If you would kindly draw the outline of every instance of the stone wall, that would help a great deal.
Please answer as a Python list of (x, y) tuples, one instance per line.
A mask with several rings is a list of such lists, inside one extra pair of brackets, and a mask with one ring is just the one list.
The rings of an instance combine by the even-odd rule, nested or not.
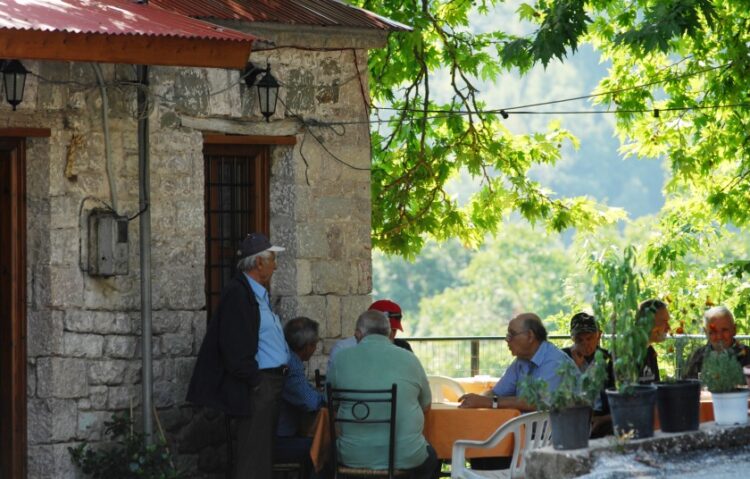
[[(323, 340), (309, 370), (325, 366), (326, 355), (335, 339), (351, 334), (355, 318), (369, 304), (371, 287), (370, 238), (369, 129), (366, 123), (331, 126), (304, 126), (303, 121), (366, 121), (366, 50), (309, 51), (283, 47), (253, 54), (252, 60), (264, 66), (267, 61), (282, 85), (277, 113), (269, 124), (257, 112), (255, 92), (247, 90), (236, 71), (153, 67), (151, 77), (154, 108), (150, 113), (151, 139), (154, 403), (173, 450), (179, 451), (179, 465), (193, 477), (223, 466), (223, 419), (210, 413), (194, 411), (183, 403), (188, 382), (205, 329), (203, 173), (203, 132), (257, 135), (296, 135), (297, 145), (272, 147), (271, 234), (274, 242), (286, 246), (273, 282), (273, 300), (283, 320), (302, 314), (320, 321)], [(28, 77), (25, 99), (16, 113), (2, 115), (0, 127), (49, 127), (51, 137), (30, 139), (27, 145), (28, 230), (28, 461), (30, 478), (78, 478), (66, 449), (84, 440), (101, 441), (104, 421), (115, 411), (131, 408), (139, 412), (141, 376), (140, 331), (139, 221), (129, 222), (129, 275), (106, 278), (87, 275), (86, 217), (91, 210), (111, 201), (106, 172), (101, 93), (89, 64), (23, 61), (28, 69), (39, 75)], [(102, 65), (109, 104), (108, 115), (118, 213), (133, 217), (138, 211), (138, 171), (134, 88), (121, 83), (134, 77), (133, 66)]]

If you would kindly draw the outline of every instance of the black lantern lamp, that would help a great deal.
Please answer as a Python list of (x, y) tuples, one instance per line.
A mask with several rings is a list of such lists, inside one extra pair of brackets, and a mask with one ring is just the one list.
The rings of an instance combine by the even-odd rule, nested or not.
[[(257, 67), (251, 63), (248, 63), (243, 75), (246, 83), (249, 88), (257, 86), (260, 104), (259, 103), (260, 111), (268, 123), (271, 116), (275, 113), (278, 96), (279, 84), (277, 80), (270, 74), (270, 64), (265, 70)], [(256, 83), (256, 79), (260, 74), (264, 74), (262, 78)]]
[(14, 111), (22, 101), (24, 92), (26, 76), (28, 72), (19, 60), (9, 60), (4, 62), (2, 67), (3, 81), (6, 100), (12, 105)]

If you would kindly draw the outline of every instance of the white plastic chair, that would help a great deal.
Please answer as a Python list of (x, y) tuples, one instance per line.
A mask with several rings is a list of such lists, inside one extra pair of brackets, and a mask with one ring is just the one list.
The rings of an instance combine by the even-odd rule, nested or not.
[[(444, 402), (448, 400), (455, 401), (465, 393), (463, 388), (460, 383), (451, 378), (443, 376), (432, 375), (427, 377), (430, 387), (433, 403)], [(446, 397), (444, 393), (447, 391), (456, 397)]]
[[(489, 477), (498, 478), (509, 478), (516, 479), (525, 477), (525, 451), (546, 446), (551, 442), (551, 429), (548, 412), (534, 412), (519, 416), (505, 423), (500, 427), (487, 439), (483, 441), (471, 440), (459, 440), (454, 443), (452, 451), (451, 468), (451, 479), (484, 479)], [(466, 448), (482, 448), (487, 449), (496, 447), (508, 434), (514, 434), (514, 446), (510, 469), (491, 471), (477, 471), (466, 468)]]

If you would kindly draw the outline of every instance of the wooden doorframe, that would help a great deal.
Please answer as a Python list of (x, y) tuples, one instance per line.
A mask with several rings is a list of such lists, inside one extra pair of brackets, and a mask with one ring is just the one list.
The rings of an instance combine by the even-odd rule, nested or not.
[(0, 279), (0, 383), (0, 411), (2, 426), (0, 430), (0, 476), (10, 478), (25, 478), (27, 470), (27, 389), (26, 306), (26, 237), (25, 138), (0, 137), (0, 163), (0, 173), (7, 178), (0, 179), (0, 187), (7, 182), (9, 189), (8, 194), (0, 192), (0, 242), (0, 266), (5, 274)]

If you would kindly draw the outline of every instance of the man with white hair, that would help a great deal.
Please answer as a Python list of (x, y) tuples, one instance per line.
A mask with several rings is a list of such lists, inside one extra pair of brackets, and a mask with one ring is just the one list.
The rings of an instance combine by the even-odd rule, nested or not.
[(736, 329), (734, 318), (730, 310), (724, 306), (717, 306), (711, 308), (704, 313), (704, 329), (709, 343), (698, 349), (692, 353), (688, 361), (687, 370), (684, 377), (689, 378), (697, 378), (702, 368), (703, 362), (705, 358), (711, 351), (728, 350), (732, 351), (741, 364), (744, 366), (750, 365), (750, 348), (740, 343), (735, 339)]
[(238, 252), (238, 273), (224, 288), (217, 311), (208, 323), (207, 328), (188, 391), (187, 400), (193, 404), (215, 408), (237, 418), (237, 461), (233, 477), (244, 479), (270, 479), (272, 475), (272, 462), (274, 439), (285, 376), (288, 371), (289, 351), (279, 318), (272, 310), (267, 289), (276, 267), (276, 253), (285, 250), (281, 247), (272, 245), (266, 236), (260, 233), (248, 234)]
[[(393, 344), (389, 338), (391, 331), (391, 324), (385, 313), (375, 310), (367, 310), (357, 319), (355, 335), (359, 345), (341, 351), (328, 372), (328, 381), (334, 389), (389, 389), (394, 382), (397, 386), (395, 441), (395, 469), (409, 470), (412, 479), (426, 479), (439, 477), (439, 465), (436, 454), (423, 435), (424, 421), (424, 412), (429, 409), (431, 402), (431, 392), (424, 369), (415, 355)], [(341, 462), (349, 467), (382, 470), (388, 469), (388, 452), (389, 436), (387, 427), (379, 428), (343, 423), (337, 443)], [(350, 417), (352, 410), (340, 410), (341, 417)]]

